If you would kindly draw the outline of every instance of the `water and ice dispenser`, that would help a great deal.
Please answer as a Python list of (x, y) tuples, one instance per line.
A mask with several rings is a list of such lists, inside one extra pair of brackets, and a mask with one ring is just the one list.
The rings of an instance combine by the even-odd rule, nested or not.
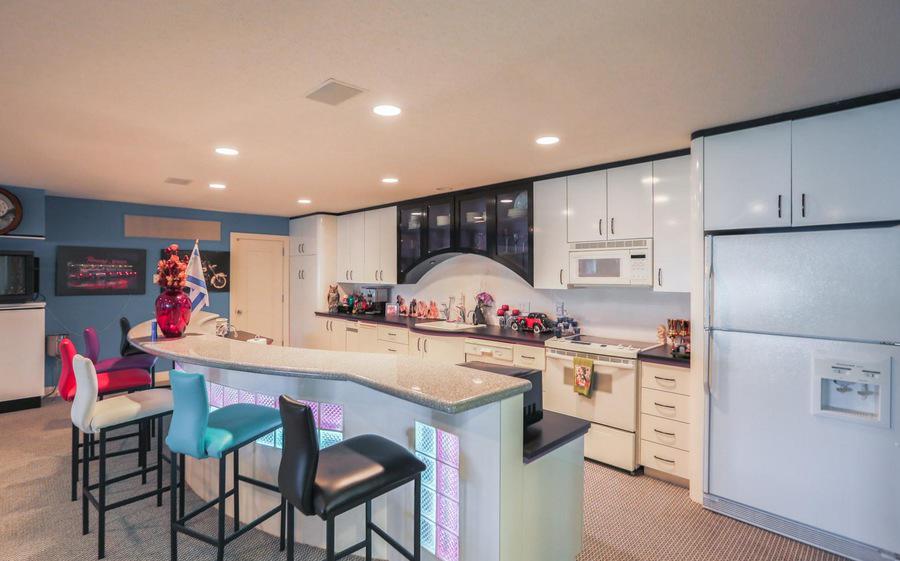
[(813, 380), (813, 414), (825, 416), (882, 427), (890, 427), (891, 411), (891, 358), (880, 361), (863, 362), (821, 357), (815, 357), (814, 361)]

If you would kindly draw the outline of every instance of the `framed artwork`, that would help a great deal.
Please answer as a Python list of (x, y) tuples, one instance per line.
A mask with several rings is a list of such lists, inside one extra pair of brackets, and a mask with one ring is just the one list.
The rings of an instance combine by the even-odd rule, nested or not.
[(146, 278), (147, 258), (146, 249), (88, 247), (61, 246), (57, 247), (56, 269), (56, 296), (102, 295), (133, 295), (146, 293)]
[[(211, 293), (222, 292), (229, 292), (230, 288), (230, 252), (226, 251), (200, 251), (201, 262), (208, 291)], [(186, 264), (189, 260), (190, 256), (192, 250), (179, 250), (178, 255)], [(161, 249), (161, 259), (165, 259), (166, 255), (165, 249)]]

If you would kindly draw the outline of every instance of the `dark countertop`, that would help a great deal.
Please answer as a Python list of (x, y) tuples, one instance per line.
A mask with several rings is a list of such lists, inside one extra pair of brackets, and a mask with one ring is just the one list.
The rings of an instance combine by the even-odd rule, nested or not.
[(586, 434), (590, 427), (590, 422), (544, 409), (542, 420), (530, 426), (526, 427), (524, 433), (523, 461), (526, 465), (536, 460)]
[(446, 337), (456, 337), (471, 338), (542, 347), (545, 341), (553, 337), (553, 333), (546, 333), (538, 335), (530, 332), (513, 331), (512, 329), (503, 329), (495, 325), (483, 326), (476, 329), (470, 329), (460, 332), (454, 332), (436, 331), (424, 329), (416, 329), (416, 324), (439, 320), (410, 318), (405, 316), (363, 315), (353, 315), (340, 313), (320, 312), (314, 312), (319, 317), (329, 317), (351, 321), (358, 321), (394, 325), (407, 328), (418, 334)]
[(654, 348), (639, 352), (638, 359), (642, 361), (681, 367), (690, 368), (690, 358), (677, 358), (672, 356), (671, 351), (671, 347), (667, 345), (663, 345)]

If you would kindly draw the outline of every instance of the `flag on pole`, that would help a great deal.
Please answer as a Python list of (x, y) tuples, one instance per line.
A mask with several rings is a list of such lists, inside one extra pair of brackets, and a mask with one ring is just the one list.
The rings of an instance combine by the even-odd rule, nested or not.
[(189, 261), (186, 273), (186, 285), (189, 289), (191, 302), (191, 311), (193, 312), (200, 308), (209, 305), (209, 295), (205, 280), (199, 249), (199, 242), (195, 240), (195, 245), (192, 251)]

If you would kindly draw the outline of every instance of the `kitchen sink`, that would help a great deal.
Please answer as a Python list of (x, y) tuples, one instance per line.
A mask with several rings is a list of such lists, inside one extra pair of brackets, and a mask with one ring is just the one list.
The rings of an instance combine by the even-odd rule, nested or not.
[(416, 329), (420, 329), (447, 332), (460, 332), (481, 327), (481, 325), (477, 325), (447, 321), (435, 321), (433, 322), (423, 322), (414, 324)]

